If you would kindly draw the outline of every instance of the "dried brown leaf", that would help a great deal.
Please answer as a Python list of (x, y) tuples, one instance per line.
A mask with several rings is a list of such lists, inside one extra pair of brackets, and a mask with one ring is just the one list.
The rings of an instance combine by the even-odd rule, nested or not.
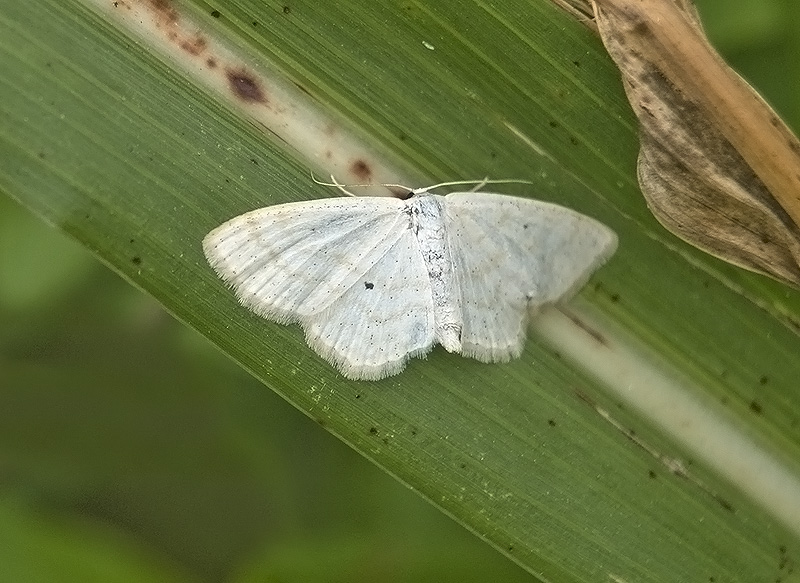
[(654, 215), (667, 229), (690, 243), (722, 259), (800, 287), (800, 143), (775, 113), (743, 79), (727, 66), (708, 43), (693, 6), (686, 0), (594, 0), (595, 17), (603, 42), (622, 73), (626, 94), (639, 120), (641, 145), (638, 164), (639, 184)]

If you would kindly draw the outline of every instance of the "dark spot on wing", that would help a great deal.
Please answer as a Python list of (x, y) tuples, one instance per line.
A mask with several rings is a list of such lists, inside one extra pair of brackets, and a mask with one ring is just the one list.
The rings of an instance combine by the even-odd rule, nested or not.
[(356, 159), (350, 166), (350, 171), (357, 179), (363, 183), (367, 183), (371, 182), (372, 174), (372, 170), (369, 164), (362, 159)]
[(374, 288), (374, 284), (371, 282), (367, 282), (365, 281), (364, 283), (366, 291), (367, 290), (371, 290)]
[(232, 70), (230, 69), (225, 72), (230, 86), (235, 95), (244, 101), (249, 102), (257, 102), (266, 103), (267, 99), (263, 90), (253, 74), (243, 69)]

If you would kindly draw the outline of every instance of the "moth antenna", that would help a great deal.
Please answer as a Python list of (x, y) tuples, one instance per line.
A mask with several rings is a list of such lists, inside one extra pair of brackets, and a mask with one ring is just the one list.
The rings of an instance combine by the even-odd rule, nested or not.
[(390, 183), (368, 184), (349, 184), (345, 185), (338, 182), (332, 174), (330, 176), (332, 182), (325, 182), (316, 179), (312, 171), (311, 176), (312, 180), (317, 184), (325, 186), (335, 187), (347, 195), (356, 197), (357, 195), (347, 190), (347, 188), (376, 186), (380, 186), (388, 188), (400, 188), (408, 191), (409, 195), (414, 195), (423, 194), (437, 188), (448, 186), (467, 185), (474, 185), (470, 192), (475, 192), (487, 185), (494, 184), (534, 184), (532, 181), (524, 179), (499, 179), (493, 180), (486, 177), (479, 180), (471, 180), (451, 181), (439, 183), (418, 189), (412, 188), (402, 184)]

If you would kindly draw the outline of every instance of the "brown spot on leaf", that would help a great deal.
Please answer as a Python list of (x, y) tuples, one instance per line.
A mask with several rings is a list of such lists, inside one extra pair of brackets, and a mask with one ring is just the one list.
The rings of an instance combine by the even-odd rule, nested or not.
[(650, 29), (647, 23), (646, 23), (641, 20), (637, 20), (633, 26), (631, 31), (632, 35), (636, 35), (644, 37), (650, 35)]
[(243, 69), (232, 70), (230, 69), (225, 72), (231, 89), (236, 96), (244, 101), (253, 103), (257, 102), (266, 103), (267, 99), (258, 81), (253, 74)]
[(756, 401), (754, 400), (750, 403), (749, 407), (752, 412), (756, 414), (761, 414), (763, 410), (762, 405)]
[(221, 14), (218, 10), (214, 10), (210, 13), (212, 17), (216, 18), (220, 18)]
[(357, 179), (363, 183), (367, 183), (371, 182), (372, 175), (372, 171), (368, 163), (361, 159), (356, 159), (350, 166), (350, 171)]
[(181, 41), (180, 46), (183, 50), (194, 56), (200, 55), (207, 47), (207, 42), (205, 38), (200, 35)]
[(291, 9), (288, 5), (284, 5), (282, 9), (283, 13), (285, 14), (289, 14), (291, 13)]
[(208, 58), (206, 61), (206, 65), (211, 69), (215, 69), (217, 66), (217, 61), (213, 58)]
[(163, 24), (171, 25), (177, 23), (179, 19), (179, 14), (177, 10), (173, 8), (168, 0), (150, 0), (150, 4), (154, 11), (158, 13)]

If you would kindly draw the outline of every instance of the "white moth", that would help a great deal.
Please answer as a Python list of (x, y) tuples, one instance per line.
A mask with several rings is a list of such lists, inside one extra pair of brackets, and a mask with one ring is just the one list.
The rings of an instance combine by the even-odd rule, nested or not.
[(282, 204), (255, 210), (232, 219), (210, 232), (202, 242), (206, 258), (222, 279), (232, 287), (241, 303), (260, 316), (283, 324), (300, 323), (310, 347), (352, 380), (375, 380), (401, 372), (409, 358), (427, 354), (437, 342), (447, 350), (486, 362), (504, 362), (520, 355), (525, 339), (528, 314), (577, 290), (615, 250), (617, 238), (613, 231), (595, 220), (558, 205), (510, 196), (480, 192), (456, 192), (443, 196), (427, 193), (434, 186), (412, 192), (407, 200), (388, 197), (341, 197)]

